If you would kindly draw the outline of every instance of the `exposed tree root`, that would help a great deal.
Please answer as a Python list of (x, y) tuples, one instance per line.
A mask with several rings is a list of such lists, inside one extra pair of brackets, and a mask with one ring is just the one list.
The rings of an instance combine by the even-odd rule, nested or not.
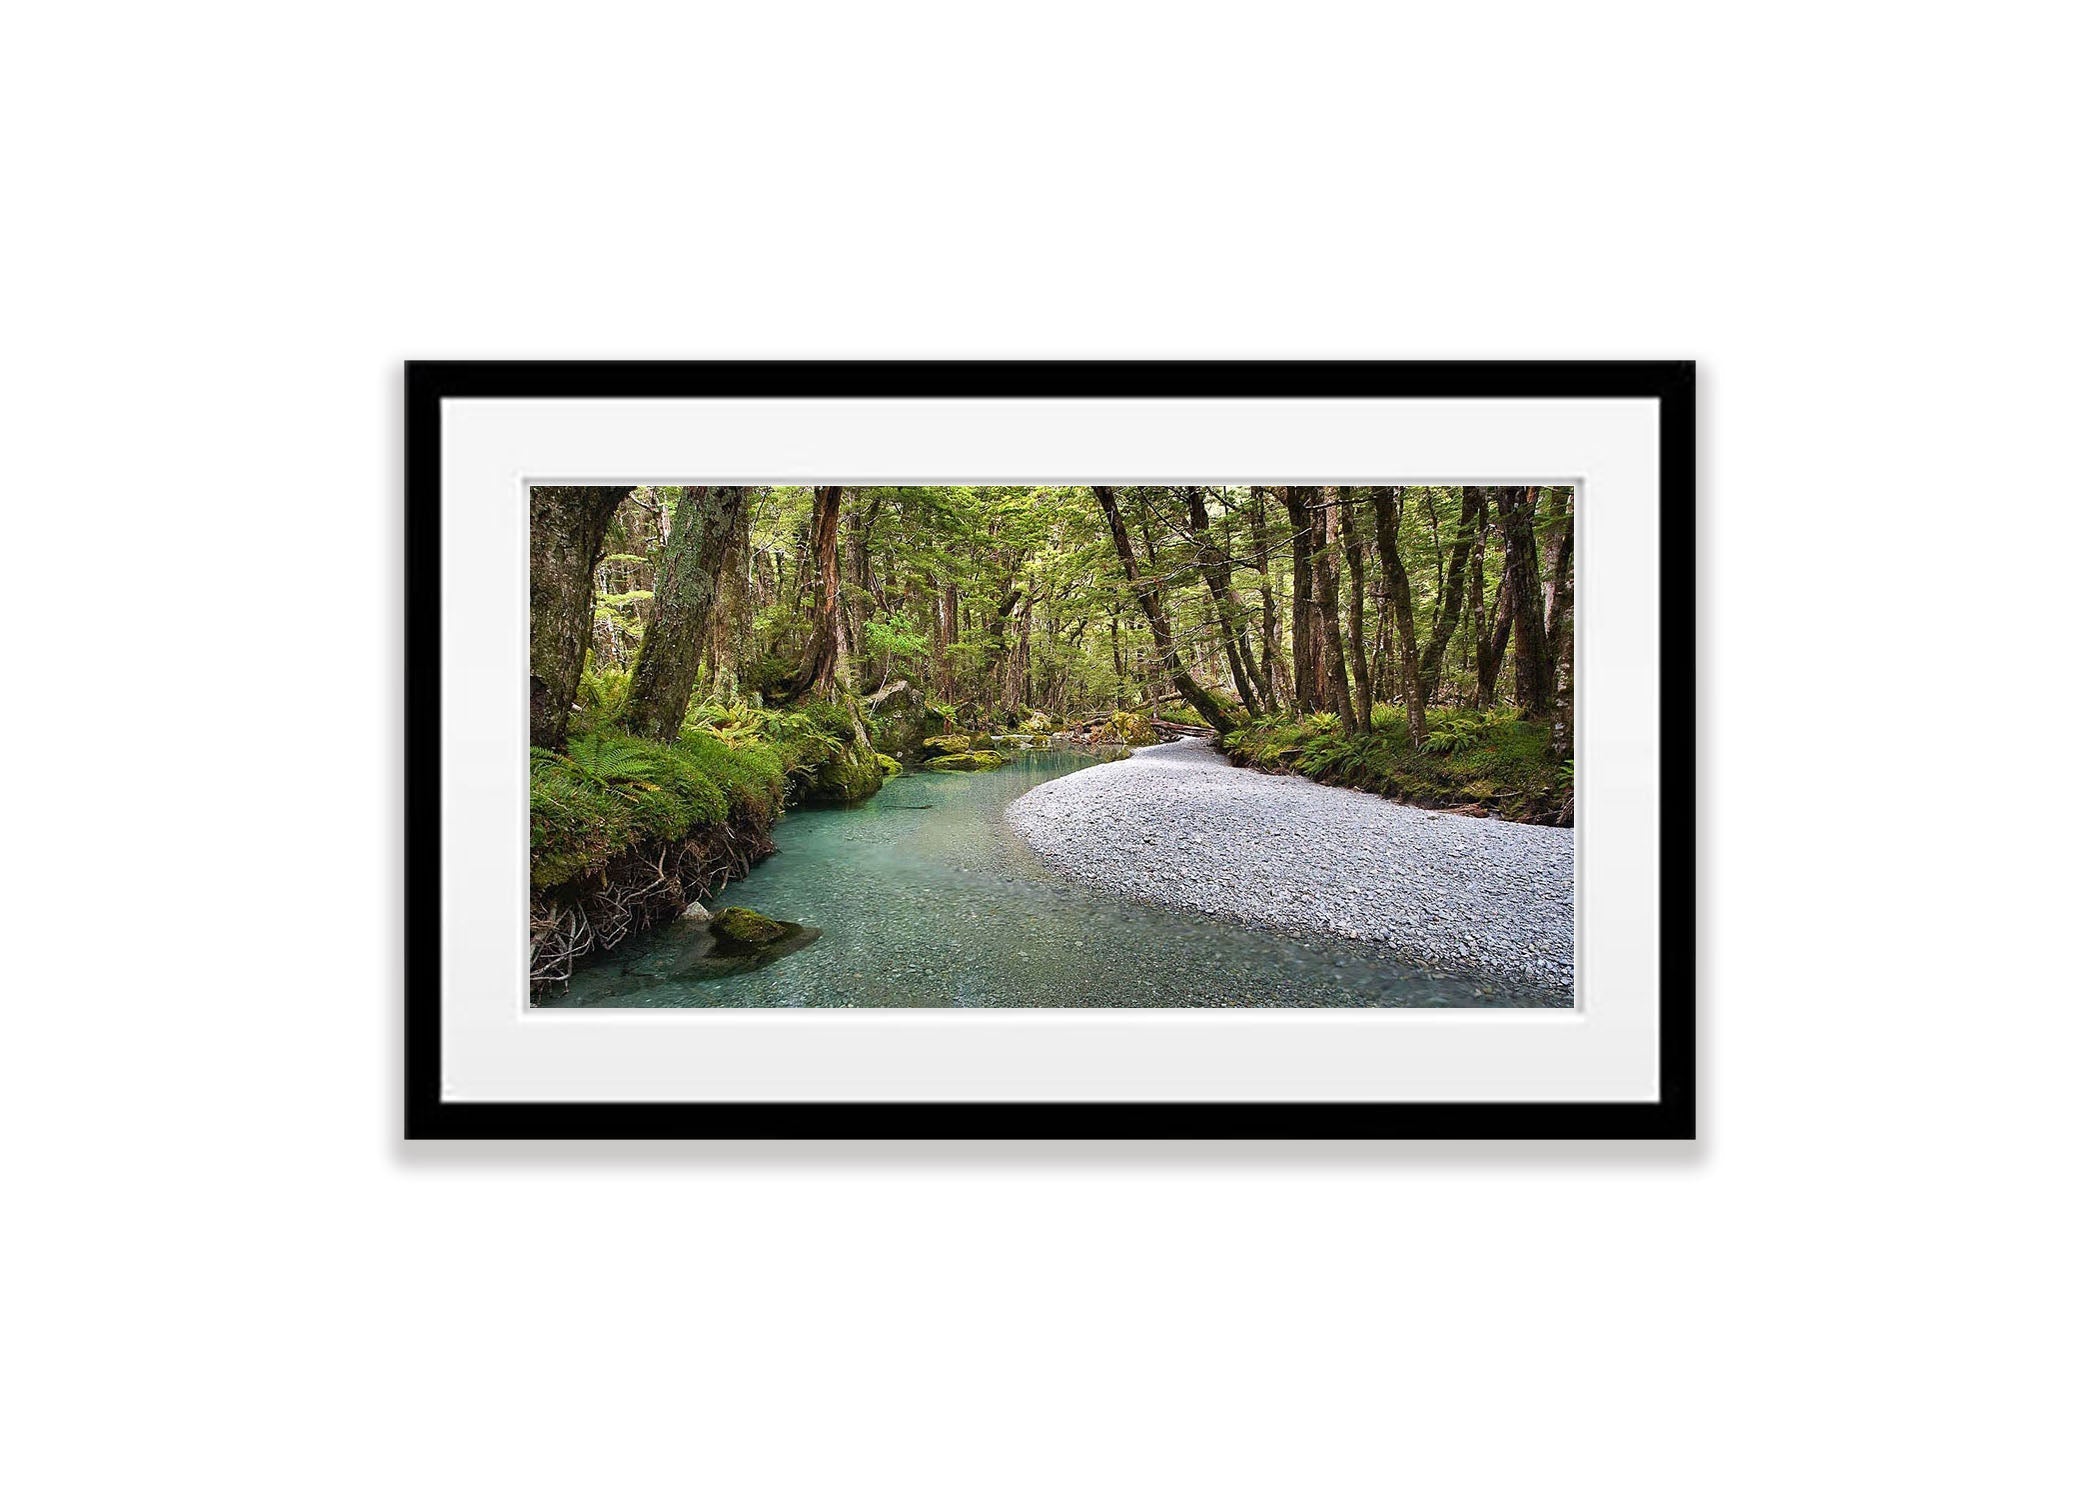
[(767, 821), (740, 812), (724, 823), (696, 830), (682, 840), (648, 844), (615, 857), (605, 869), (568, 884), (534, 894), (530, 913), (531, 987), (535, 993), (570, 981), (578, 962), (591, 953), (602, 952), (668, 918), (746, 874), (757, 861), (774, 851)]

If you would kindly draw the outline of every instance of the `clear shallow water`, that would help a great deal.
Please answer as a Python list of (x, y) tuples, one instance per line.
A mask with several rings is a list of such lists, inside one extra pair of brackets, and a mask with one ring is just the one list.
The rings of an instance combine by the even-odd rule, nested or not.
[(1032, 750), (994, 772), (900, 775), (858, 807), (793, 810), (774, 829), (778, 852), (710, 901), (710, 907), (739, 906), (822, 929), (818, 941), (761, 969), (711, 979), (675, 974), (707, 940), (689, 924), (667, 923), (580, 970), (566, 993), (540, 997), (547, 1006), (1123, 1006), (1461, 1006), (1567, 1004), (1567, 998), (1414, 967), (1376, 947), (1339, 940), (1295, 938), (1144, 905), (1068, 881), (1047, 869), (1003, 820), (1005, 805), (1036, 785), (1095, 762), (1067, 750)]

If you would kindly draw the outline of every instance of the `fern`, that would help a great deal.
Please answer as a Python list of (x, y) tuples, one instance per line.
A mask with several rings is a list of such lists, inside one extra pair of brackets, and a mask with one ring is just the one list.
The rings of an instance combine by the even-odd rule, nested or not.
[(532, 767), (557, 773), (592, 788), (623, 793), (633, 787), (655, 791), (659, 757), (640, 742), (620, 737), (589, 735), (570, 740), (565, 755), (536, 747), (531, 754)]
[(631, 671), (614, 668), (600, 669), (587, 664), (578, 685), (576, 702), (582, 713), (580, 728), (588, 732), (604, 733), (612, 728), (626, 699), (631, 679)]

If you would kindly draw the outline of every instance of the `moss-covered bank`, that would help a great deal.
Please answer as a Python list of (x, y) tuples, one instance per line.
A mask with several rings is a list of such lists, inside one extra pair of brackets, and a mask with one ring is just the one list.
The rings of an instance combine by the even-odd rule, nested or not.
[(769, 830), (783, 809), (801, 803), (843, 803), (863, 800), (899, 769), (896, 760), (875, 750), (852, 703), (815, 703), (789, 713), (713, 703), (696, 704), (679, 739), (668, 744), (618, 733), (598, 717), (559, 754), (535, 750), (531, 768), (531, 977), (535, 990), (566, 981), (577, 962), (682, 911), (742, 875), (773, 849)]
[(1357, 788), (1419, 805), (1491, 814), (1510, 820), (1558, 826), (1573, 826), (1573, 766), (1553, 753), (1551, 726), (1503, 712), (1480, 713), (1456, 709), (1432, 709), (1424, 745), (1412, 747), (1400, 711), (1382, 705), (1374, 710), (1370, 731), (1345, 736), (1333, 714), (1260, 719), (1221, 737), (1226, 755), (1236, 764), (1273, 772), (1293, 772), (1323, 783)]

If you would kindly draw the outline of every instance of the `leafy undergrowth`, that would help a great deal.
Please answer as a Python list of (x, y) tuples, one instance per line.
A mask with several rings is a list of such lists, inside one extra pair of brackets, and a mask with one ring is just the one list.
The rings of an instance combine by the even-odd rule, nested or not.
[(1511, 820), (1567, 826), (1573, 823), (1573, 766), (1553, 753), (1550, 726), (1498, 711), (1483, 713), (1460, 709), (1430, 709), (1424, 746), (1411, 747), (1403, 715), (1391, 706), (1378, 705), (1369, 731), (1345, 737), (1334, 714), (1263, 718), (1222, 736), (1225, 751), (1235, 763), (1271, 772), (1293, 772), (1324, 783), (1352, 787), (1420, 805), (1490, 813)]
[(734, 745), (703, 731), (689, 731), (671, 745), (611, 732), (590, 733), (570, 740), (566, 755), (535, 748), (532, 753), (530, 805), (532, 881), (535, 890), (561, 885), (606, 866), (613, 857), (645, 842), (679, 840), (697, 827), (727, 822), (734, 811), (769, 826), (782, 804), (787, 779), (780, 756), (766, 744)]
[(561, 886), (605, 869), (618, 855), (653, 844), (677, 841), (726, 822), (764, 830), (785, 806), (806, 802), (851, 802), (868, 796), (899, 769), (896, 761), (873, 750), (846, 703), (813, 703), (792, 711), (706, 701), (693, 705), (678, 741), (669, 745), (624, 734), (614, 726), (626, 685), (622, 674), (586, 673), (572, 735), (563, 754), (535, 748), (531, 766), (532, 884), (536, 891)]

